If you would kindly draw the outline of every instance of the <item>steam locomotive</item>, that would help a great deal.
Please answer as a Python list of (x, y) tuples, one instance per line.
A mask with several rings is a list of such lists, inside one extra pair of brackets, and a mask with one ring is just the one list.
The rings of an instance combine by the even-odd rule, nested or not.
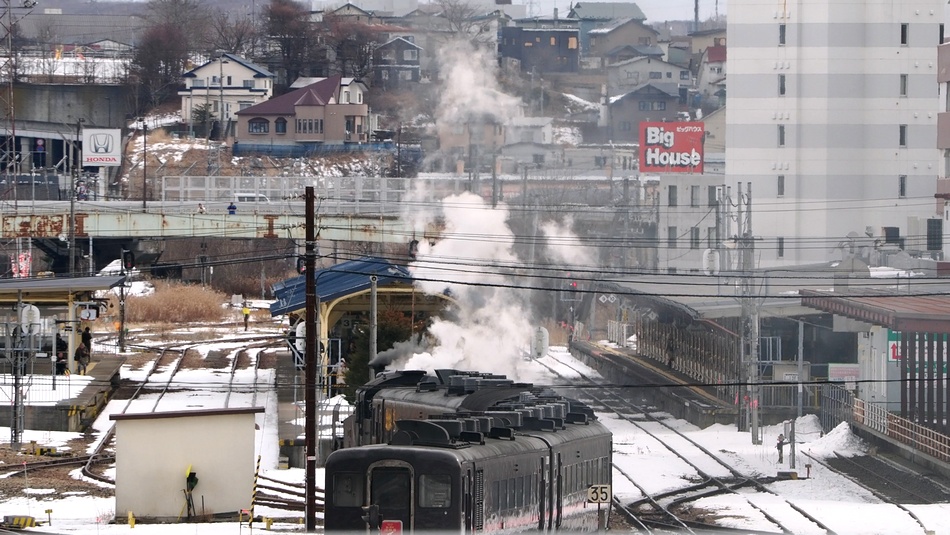
[(588, 488), (611, 483), (612, 436), (585, 404), (558, 395), (550, 389), (512, 381), (502, 376), (453, 370), (438, 370), (434, 376), (420, 371), (386, 372), (360, 388), (354, 414), (346, 420), (345, 448), (332, 453), (326, 461), (325, 531), (432, 531), (446, 532), (592, 530), (598, 527), (598, 506), (588, 503)]

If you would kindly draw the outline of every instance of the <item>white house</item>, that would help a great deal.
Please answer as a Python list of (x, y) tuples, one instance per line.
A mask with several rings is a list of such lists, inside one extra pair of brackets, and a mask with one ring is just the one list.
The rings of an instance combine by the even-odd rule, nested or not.
[(178, 92), (181, 99), (181, 119), (191, 125), (195, 107), (206, 105), (214, 117), (228, 123), (234, 119), (234, 113), (267, 100), (272, 96), (274, 74), (236, 55), (225, 53), (183, 74), (184, 88)]
[(688, 68), (675, 65), (659, 59), (646, 56), (641, 56), (612, 64), (607, 66), (607, 89), (609, 97), (623, 95), (644, 86), (649, 83), (673, 82), (681, 86), (692, 86), (692, 76)]

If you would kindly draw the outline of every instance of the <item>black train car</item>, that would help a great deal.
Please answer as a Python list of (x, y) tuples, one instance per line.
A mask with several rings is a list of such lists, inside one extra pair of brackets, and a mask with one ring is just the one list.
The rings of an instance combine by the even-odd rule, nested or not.
[(610, 484), (612, 441), (610, 432), (596, 420), (588, 407), (532, 385), (516, 384), (499, 377), (443, 369), (435, 379), (420, 372), (397, 372), (381, 376), (361, 389), (357, 409), (349, 424), (353, 426), (351, 439), (360, 438), (363, 446), (345, 448), (331, 454), (326, 463), (326, 531), (364, 531), (373, 528), (447, 532), (589, 530), (597, 528), (597, 508), (587, 503), (588, 486)]

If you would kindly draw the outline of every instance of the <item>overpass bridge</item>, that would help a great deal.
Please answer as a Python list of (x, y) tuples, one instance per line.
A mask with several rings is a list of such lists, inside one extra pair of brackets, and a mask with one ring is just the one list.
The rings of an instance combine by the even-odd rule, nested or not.
[[(94, 258), (101, 259), (98, 269), (119, 256), (122, 249), (136, 250), (136, 259), (143, 264), (149, 264), (157, 260), (161, 253), (161, 248), (145, 246), (146, 242), (177, 238), (279, 239), (305, 240), (305, 205), (301, 199), (276, 203), (242, 203), (235, 214), (228, 214), (227, 203), (202, 203), (204, 210), (200, 210), (198, 202), (183, 201), (146, 203), (129, 201), (7, 201), (0, 203), (0, 238), (6, 241), (21, 238), (29, 238), (52, 259), (52, 271), (68, 271), (70, 247), (94, 249)], [(414, 231), (406, 220), (393, 213), (374, 213), (376, 208), (363, 202), (358, 213), (318, 213), (314, 222), (320, 240), (408, 244), (414, 237)]]

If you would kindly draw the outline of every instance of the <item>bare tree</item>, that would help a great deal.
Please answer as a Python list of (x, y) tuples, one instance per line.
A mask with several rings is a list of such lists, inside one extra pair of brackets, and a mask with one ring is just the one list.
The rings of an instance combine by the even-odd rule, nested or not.
[(244, 55), (249, 55), (258, 36), (258, 30), (254, 20), (248, 15), (233, 15), (224, 9), (218, 9), (212, 13), (209, 19), (208, 43), (213, 50), (221, 50), (232, 53)]
[(170, 25), (181, 30), (182, 44), (185, 51), (190, 52), (195, 51), (204, 44), (203, 40), (210, 22), (210, 13), (200, 0), (149, 0), (147, 7), (147, 19), (150, 26)]
[(264, 10), (264, 18), (266, 35), (276, 43), (280, 53), (281, 66), (284, 76), (284, 83), (288, 85), (300, 75), (304, 69), (309, 53), (311, 42), (311, 26), (309, 22), (309, 13), (302, 5), (292, 0), (272, 0)]
[(476, 45), (484, 45), (494, 39), (491, 19), (483, 8), (464, 0), (433, 0), (433, 4), (439, 6), (441, 10), (440, 16), (447, 21), (450, 33), (455, 34), (456, 37), (463, 37)]
[(364, 78), (371, 72), (373, 61), (373, 54), (379, 43), (380, 32), (375, 26), (354, 21), (344, 17), (327, 16), (324, 20), (324, 26), (326, 30), (326, 44), (334, 51), (336, 71), (345, 77)]
[(153, 106), (162, 103), (175, 94), (173, 90), (178, 84), (180, 76), (183, 71), (188, 51), (181, 27), (166, 24), (151, 27), (146, 30), (139, 43), (132, 61), (134, 74), (143, 96), (148, 104)]

